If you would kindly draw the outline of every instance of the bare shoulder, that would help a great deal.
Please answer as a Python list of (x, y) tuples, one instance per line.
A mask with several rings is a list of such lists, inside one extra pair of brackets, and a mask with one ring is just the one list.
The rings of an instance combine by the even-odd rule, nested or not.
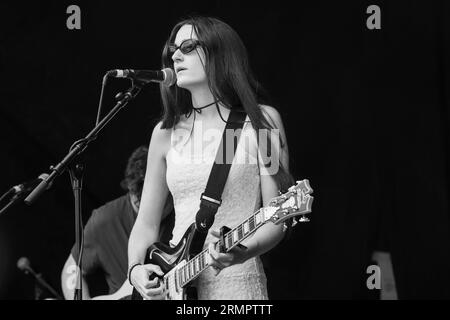
[(150, 149), (152, 149), (154, 153), (157, 150), (162, 151), (165, 155), (170, 146), (171, 136), (171, 129), (163, 129), (162, 126), (162, 122), (160, 121), (154, 128), (152, 134), (150, 145)]
[(284, 148), (285, 145), (287, 145), (287, 142), (285, 130), (280, 113), (274, 107), (266, 105), (260, 105), (263, 114), (272, 128), (279, 130), (281, 146)]
[(265, 105), (260, 105), (261, 111), (262, 109), (263, 114), (272, 126), (274, 126), (278, 128), (282, 128), (282, 120), (280, 115), (277, 109), (271, 106)]
[(171, 129), (163, 129), (162, 126), (162, 121), (161, 121), (157, 123), (153, 130), (152, 135), (152, 140), (154, 139), (158, 141), (164, 141), (169, 139), (170, 140), (171, 133)]

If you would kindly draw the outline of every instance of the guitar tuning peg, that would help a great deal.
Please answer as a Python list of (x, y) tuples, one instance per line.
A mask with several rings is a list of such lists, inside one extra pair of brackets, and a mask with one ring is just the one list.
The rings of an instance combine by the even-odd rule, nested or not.
[(285, 232), (288, 228), (287, 224), (285, 222), (283, 225), (283, 232)]
[(293, 227), (295, 227), (298, 223), (299, 222), (295, 219), (293, 219), (292, 226)]
[(302, 216), (299, 220), (299, 222), (307, 222), (311, 221), (307, 218), (303, 216), (303, 218)]
[(278, 192), (278, 195), (281, 195), (282, 193), (280, 189)]

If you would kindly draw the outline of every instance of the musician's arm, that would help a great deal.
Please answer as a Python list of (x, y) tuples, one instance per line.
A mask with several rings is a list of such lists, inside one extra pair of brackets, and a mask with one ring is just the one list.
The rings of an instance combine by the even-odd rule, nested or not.
[[(76, 277), (75, 273), (76, 269), (76, 263), (71, 253), (70, 254), (63, 268), (61, 275), (61, 285), (64, 297), (67, 300), (74, 300), (74, 294), (76, 282)], [(90, 298), (89, 288), (87, 283), (84, 277), (82, 279), (82, 292), (83, 300), (89, 300)]]
[[(283, 226), (270, 223), (266, 223), (257, 230), (254, 235), (243, 241), (243, 245), (247, 246), (247, 250), (243, 250), (237, 247), (233, 249), (231, 255), (223, 254), (219, 253), (211, 248), (212, 254), (218, 263), (212, 262), (213, 264), (227, 266), (241, 263), (249, 259), (263, 254), (275, 247), (284, 237)], [(284, 168), (289, 169), (288, 147), (284, 129), (280, 115), (274, 108), (266, 106), (262, 106), (263, 112), (271, 125), (278, 129), (282, 141), (277, 151), (272, 146), (272, 152), (278, 152), (278, 156)], [(278, 196), (279, 189), (273, 175), (277, 171), (271, 172), (272, 168), (269, 170), (260, 163), (260, 170), (262, 201), (264, 206), (267, 206), (272, 198)], [(211, 230), (212, 234), (217, 237), (219, 234), (217, 230)], [(260, 153), (265, 152), (265, 148), (261, 148)], [(272, 163), (279, 160), (272, 159)], [(279, 139), (276, 135), (273, 139)]]
[(146, 251), (150, 245), (158, 240), (159, 230), (165, 205), (169, 192), (166, 181), (166, 168), (165, 155), (170, 144), (170, 130), (160, 129), (161, 122), (154, 129), (150, 143), (147, 162), (147, 166), (145, 180), (142, 193), (139, 211), (137, 218), (130, 235), (128, 246), (128, 258), (129, 266), (135, 263), (143, 263)]
[[(272, 223), (267, 223), (256, 231), (254, 235), (248, 239), (248, 242), (243, 242), (244, 245), (248, 246), (247, 258), (258, 256), (263, 254), (270, 250), (280, 242), (284, 236), (283, 227), (282, 225), (276, 225)], [(276, 109), (268, 106), (262, 106), (263, 113), (274, 128), (279, 130), (272, 139), (278, 139), (279, 136), (282, 142), (276, 141), (274, 140), (272, 146), (272, 154), (277, 154), (283, 166), (287, 170), (289, 170), (289, 157), (288, 146), (284, 128), (280, 115)], [(261, 189), (263, 206), (267, 206), (271, 199), (279, 195), (278, 193), (279, 189), (272, 174), (276, 172), (277, 167), (273, 167), (269, 170), (268, 170), (260, 165), (261, 170), (265, 172), (261, 174)], [(273, 166), (274, 162), (278, 162), (278, 159), (274, 158), (271, 165)], [(264, 152), (263, 147), (259, 152)]]

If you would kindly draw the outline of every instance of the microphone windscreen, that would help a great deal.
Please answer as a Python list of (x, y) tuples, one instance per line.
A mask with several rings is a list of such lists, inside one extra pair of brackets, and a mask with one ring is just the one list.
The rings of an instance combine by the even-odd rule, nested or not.
[(17, 266), (20, 270), (25, 271), (29, 269), (30, 267), (30, 263), (29, 259), (25, 257), (21, 257), (17, 262)]
[(164, 81), (162, 82), (164, 86), (169, 86), (169, 87), (175, 84), (177, 80), (176, 75), (173, 69), (169, 68), (166, 68), (162, 70), (164, 72), (165, 76)]

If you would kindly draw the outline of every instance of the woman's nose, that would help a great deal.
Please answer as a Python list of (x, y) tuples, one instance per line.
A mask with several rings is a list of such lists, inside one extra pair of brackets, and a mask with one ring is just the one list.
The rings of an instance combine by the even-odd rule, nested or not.
[(183, 55), (179, 49), (178, 49), (173, 53), (172, 58), (172, 60), (175, 62), (183, 60), (182, 59)]

